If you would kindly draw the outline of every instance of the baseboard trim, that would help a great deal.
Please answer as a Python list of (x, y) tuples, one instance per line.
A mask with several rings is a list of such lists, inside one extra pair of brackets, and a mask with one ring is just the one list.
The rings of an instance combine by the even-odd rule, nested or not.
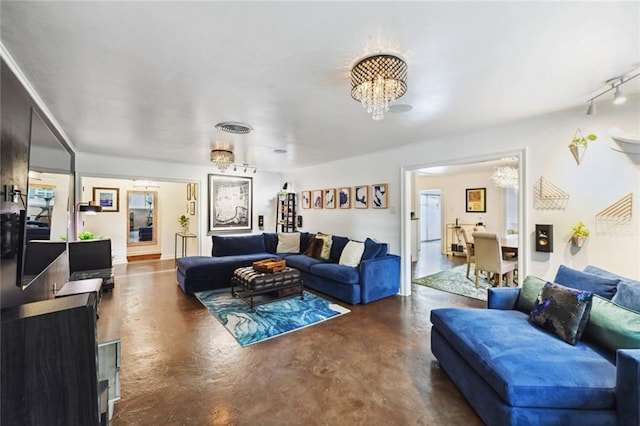
[(161, 258), (161, 253), (148, 253), (150, 254), (129, 255), (127, 255), (127, 260), (128, 262), (145, 260), (156, 260)]

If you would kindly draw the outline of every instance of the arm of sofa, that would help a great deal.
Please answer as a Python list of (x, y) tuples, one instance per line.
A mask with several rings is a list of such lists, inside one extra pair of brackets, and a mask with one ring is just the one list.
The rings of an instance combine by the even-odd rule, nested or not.
[(616, 375), (617, 373), (616, 388), (616, 400), (618, 421), (618, 425), (623, 426), (640, 425), (640, 349), (621, 349), (617, 351)]
[(487, 307), (488, 309), (511, 310), (515, 309), (519, 294), (520, 294), (520, 288), (488, 288), (488, 296)]
[(397, 294), (399, 290), (400, 278), (400, 256), (390, 254), (385, 256), (363, 261), (359, 265), (361, 293), (361, 303), (364, 304), (386, 297)]

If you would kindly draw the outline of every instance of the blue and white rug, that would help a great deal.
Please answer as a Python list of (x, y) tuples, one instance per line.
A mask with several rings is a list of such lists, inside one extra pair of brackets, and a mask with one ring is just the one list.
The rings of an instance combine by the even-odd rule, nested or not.
[(350, 312), (350, 310), (314, 294), (304, 291), (304, 301), (298, 296), (276, 301), (255, 307), (255, 312), (250, 312), (250, 306), (240, 299), (232, 297), (229, 289), (219, 289), (195, 293), (195, 295), (206, 308), (221, 322), (243, 347), (307, 327)]

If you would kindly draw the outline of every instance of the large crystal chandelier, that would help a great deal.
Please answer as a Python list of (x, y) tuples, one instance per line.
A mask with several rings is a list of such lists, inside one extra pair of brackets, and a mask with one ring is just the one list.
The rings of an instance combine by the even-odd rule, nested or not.
[(211, 150), (210, 160), (223, 173), (228, 167), (234, 163), (234, 153), (228, 149), (223, 149), (217, 148)]
[[(490, 178), (495, 185), (499, 187), (506, 188), (513, 188), (517, 190), (519, 186), (519, 175), (518, 168), (514, 167), (510, 165), (496, 166)], [(506, 159), (504, 160), (517, 161), (517, 158), (513, 159)]]
[(377, 121), (382, 120), (390, 105), (407, 92), (407, 63), (396, 56), (388, 55), (376, 55), (364, 59), (357, 63), (351, 71), (351, 97), (360, 102), (367, 112), (372, 114), (372, 118)]

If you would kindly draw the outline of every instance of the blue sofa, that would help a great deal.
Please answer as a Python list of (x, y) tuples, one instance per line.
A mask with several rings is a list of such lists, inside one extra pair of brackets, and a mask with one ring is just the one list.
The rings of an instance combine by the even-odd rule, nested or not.
[(256, 261), (274, 258), (283, 258), (288, 266), (299, 270), (305, 287), (319, 291), (342, 301), (352, 304), (366, 304), (398, 293), (400, 278), (400, 256), (387, 253), (387, 243), (378, 243), (368, 238), (364, 241), (364, 252), (357, 267), (338, 264), (343, 249), (349, 241), (347, 237), (331, 236), (332, 243), (330, 256), (328, 260), (317, 259), (304, 254), (311, 238), (315, 235), (301, 231), (299, 247), (296, 252), (278, 253), (278, 233), (267, 233), (231, 236), (213, 235), (212, 256), (194, 256), (178, 259), (177, 272), (178, 285), (187, 294), (219, 288), (229, 287), (231, 278), (235, 269), (252, 265)]
[[(640, 313), (613, 303), (608, 298), (597, 295), (603, 287), (598, 283), (589, 290), (594, 292), (588, 323), (582, 337), (575, 346), (560, 339), (556, 335), (531, 324), (527, 319), (540, 290), (546, 282), (536, 277), (527, 277), (522, 288), (489, 288), (488, 309), (448, 308), (433, 310), (431, 314), (432, 329), (431, 334), (432, 351), (439, 363), (485, 423), (492, 425), (611, 425), (638, 426), (640, 422)], [(578, 275), (587, 279), (579, 279), (589, 287), (598, 280), (592, 274), (572, 270), (569, 274), (579, 288)], [(603, 290), (609, 292), (610, 281)]]

